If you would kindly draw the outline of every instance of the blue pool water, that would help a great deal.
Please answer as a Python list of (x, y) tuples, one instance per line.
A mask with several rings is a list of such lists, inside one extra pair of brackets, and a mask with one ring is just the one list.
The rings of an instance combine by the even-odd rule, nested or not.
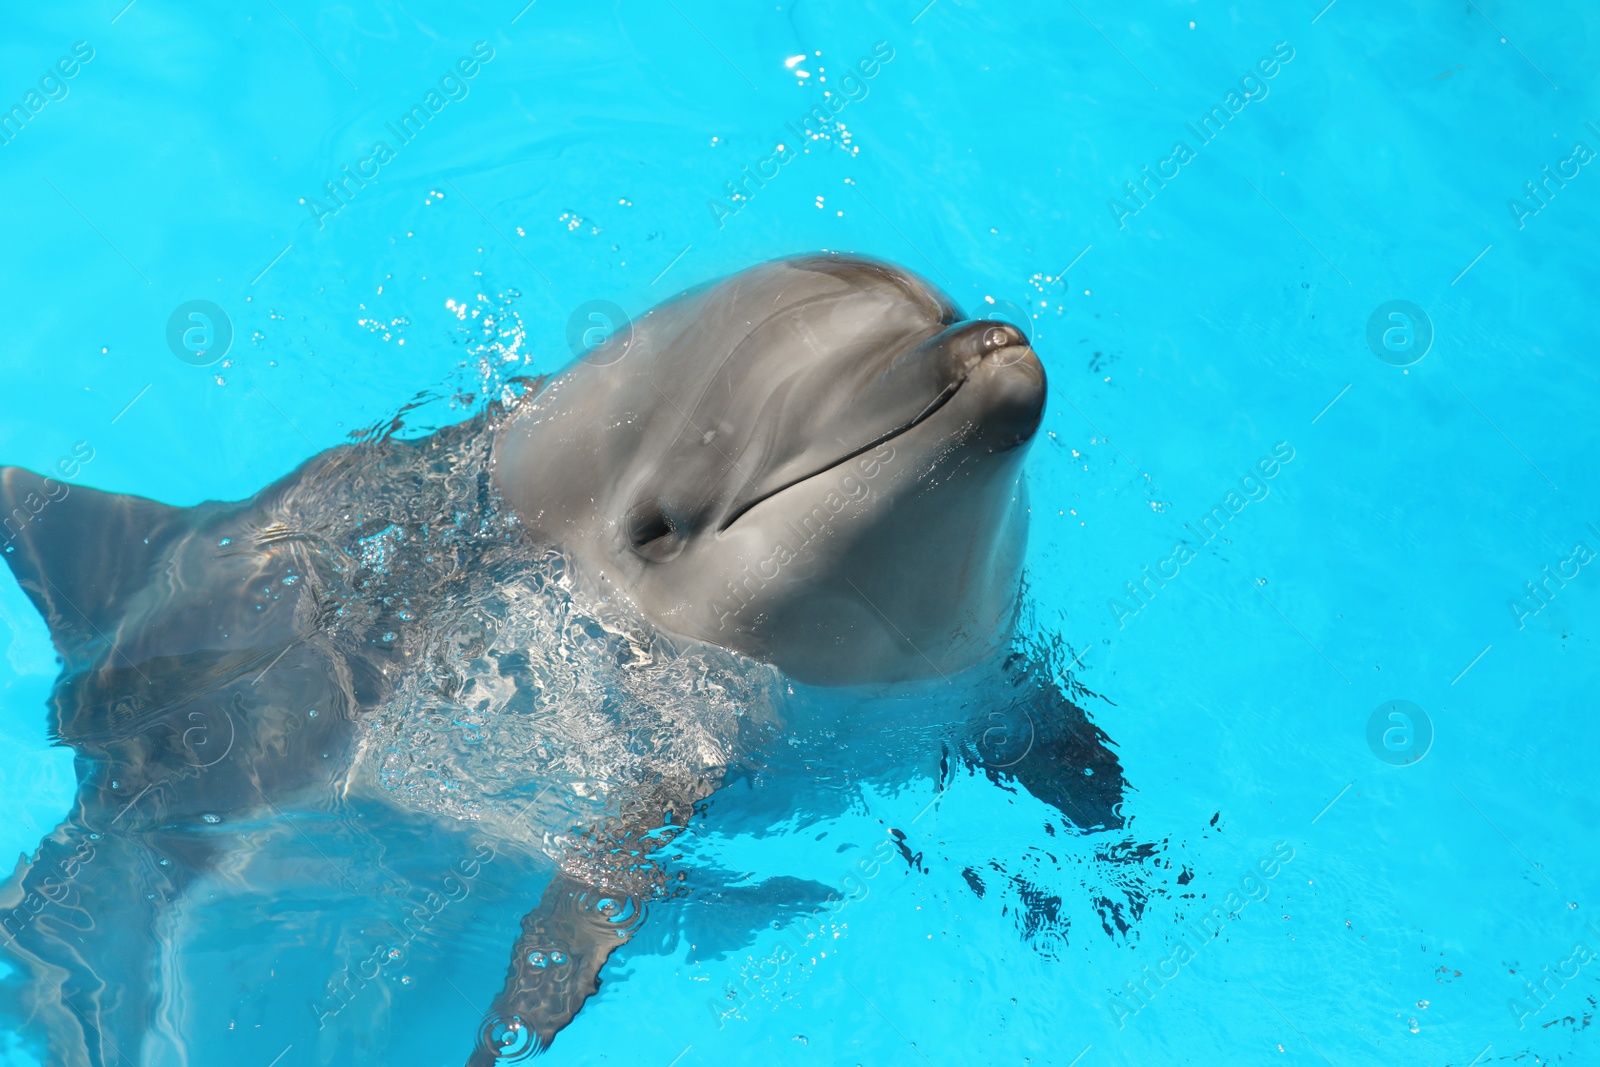
[[(1046, 805), (975, 775), (867, 783), (842, 812), (787, 794), (713, 800), (701, 837), (750, 886), (787, 876), (841, 889), (796, 960), (777, 964), (782, 901), (679, 909), (674, 935), (642, 936), (612, 959), (601, 990), (547, 1056), (569, 1064), (1455, 1064), (1599, 1062), (1600, 880), (1595, 869), (1596, 637), (1600, 520), (1593, 315), (1600, 14), (1582, 5), (1479, 0), (1412, 9), (1372, 2), (1003, 5), (979, 1), (535, 4), (111, 3), (14, 7), (0, 36), (0, 107), (39, 102), (0, 144), (5, 338), (0, 461), (46, 471), (77, 451), (75, 483), (178, 503), (239, 499), (428, 392), (430, 426), (459, 419), (511, 378), (565, 364), (574, 312), (594, 300), (637, 313), (685, 288), (779, 255), (853, 249), (901, 263), (946, 289), (965, 311), (1026, 319), (1052, 391), (1030, 459), (1032, 629), (1065, 640), (1088, 713), (1115, 745), (1128, 783), (1124, 830), (1105, 835), (1046, 832)], [(504, 967), (504, 947), (481, 928), (519, 913), (517, 879), (491, 862), (463, 902), (434, 912), (405, 981), (390, 969), (333, 1021), (318, 1015), (332, 973), (371, 952), (361, 897), (305, 888), (317, 828), (279, 840), (281, 880), (218, 881), (172, 922), (170, 1028), (189, 1042), (147, 1045), (150, 1064), (461, 1063), (488, 989)], [(45, 702), (57, 667), (43, 623), (10, 577), (0, 580), (0, 851), (6, 872), (64, 817), (75, 791), (71, 755), (45, 738)], [(438, 887), (456, 854), (402, 819), (372, 831), (419, 900)], [(168, 317), (191, 299), (222, 307), (234, 337), (222, 362), (196, 368), (168, 350)], [(1432, 744), (1408, 764), (1402, 734), (1369, 744), (1369, 719), (1393, 700)], [(794, 132), (860, 62), (866, 69), (820, 140)], [(903, 830), (911, 854), (867, 864), (887, 826)], [(438, 110), (405, 140), (390, 131), (433, 91)], [(21, 1030), (5, 1030), (8, 1063), (37, 1063)], [(317, 930), (346, 931), (336, 954)]]

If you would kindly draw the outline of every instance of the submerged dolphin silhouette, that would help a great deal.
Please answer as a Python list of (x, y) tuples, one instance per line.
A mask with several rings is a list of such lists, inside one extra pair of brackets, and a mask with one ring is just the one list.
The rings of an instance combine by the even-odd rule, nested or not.
[[(536, 708), (512, 726), (556, 722), (522, 749), (529, 763), (496, 787), (532, 820), (481, 823), (528, 853), (551, 853), (560, 868), (522, 922), (506, 977), (468, 1062), (489, 1065), (505, 1047), (544, 1047), (597, 989), (600, 969), (666, 883), (662, 846), (683, 830), (693, 809), (784, 727), (763, 662), (803, 682), (833, 686), (943, 678), (985, 663), (1000, 671), (1009, 730), (1025, 722), (1028, 742), (985, 760), (996, 711), (954, 740), (956, 751), (995, 779), (1014, 778), (1084, 828), (1117, 826), (1121, 773), (1100, 735), (1042, 666), (1010, 653), (1028, 511), (1020, 465), (1044, 406), (1044, 370), (1020, 333), (1006, 323), (963, 321), (947, 297), (906, 271), (865, 258), (820, 254), (764, 264), (661, 305), (516, 403), (412, 442), (390, 436), (324, 452), (247, 501), (182, 508), (65, 485), (17, 468), (0, 468), (4, 559), (47, 622), (63, 668), (50, 701), (50, 734), (74, 749), (80, 790), (70, 815), (0, 892), (4, 947), (30, 974), (30, 1006), (48, 1028), (53, 1063), (133, 1063), (160, 1001), (153, 965), (162, 912), (239, 844), (226, 825), (238, 813), (331, 803), (357, 794), (437, 806), (439, 790), (387, 793), (372, 784), (447, 773), (391, 744), (424, 709), (468, 704), (480, 670), (511, 681), (483, 699)], [(693, 662), (701, 685), (689, 703), (595, 696), (604, 686), (560, 688), (560, 673)], [(524, 617), (552, 598), (568, 605), (549, 627), (455, 642), (466, 614)], [(546, 812), (541, 799), (581, 779), (593, 810)], [(558, 648), (530, 667), (526, 650), (579, 638), (600, 651), (582, 665)], [(476, 778), (457, 745), (456, 786)]]

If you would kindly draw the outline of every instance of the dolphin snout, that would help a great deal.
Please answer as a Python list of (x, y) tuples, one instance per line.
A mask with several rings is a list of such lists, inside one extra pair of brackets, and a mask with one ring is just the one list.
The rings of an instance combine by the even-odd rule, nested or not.
[(909, 366), (910, 372), (934, 379), (926, 391), (941, 390), (920, 418), (926, 418), (947, 402), (955, 403), (962, 422), (989, 451), (1001, 453), (1030, 441), (1041, 421), (1046, 393), (1045, 369), (1023, 333), (1011, 323), (995, 320), (968, 320), (952, 325), (901, 357), (896, 368)]
[(963, 392), (973, 393), (979, 408), (976, 416), (982, 427), (982, 436), (993, 451), (1002, 451), (1017, 447), (1031, 440), (1041, 421), (1047, 389), (1043, 365), (1020, 330), (1006, 322), (980, 320), (969, 324), (977, 349)]
[(958, 379), (967, 377), (982, 363), (1003, 366), (1028, 360), (1032, 351), (1027, 339), (1018, 328), (1008, 322), (993, 320), (972, 320), (953, 325), (924, 346), (937, 347), (941, 357), (939, 361), (945, 373)]

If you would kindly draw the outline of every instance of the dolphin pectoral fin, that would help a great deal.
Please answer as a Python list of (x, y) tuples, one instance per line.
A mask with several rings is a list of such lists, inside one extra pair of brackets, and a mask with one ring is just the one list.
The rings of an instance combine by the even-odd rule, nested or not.
[(1025, 660), (1008, 665), (1007, 672), (1012, 683), (1006, 699), (973, 722), (972, 736), (964, 751), (967, 761), (997, 784), (1018, 783), (1032, 795), (1060, 811), (1076, 828), (1086, 831), (1119, 828), (1123, 821), (1119, 806), (1126, 786), (1120, 763), (1107, 735), (1069, 698), (1046, 665)]
[(543, 892), (539, 905), (524, 917), (502, 991), (498, 994), (482, 1024), (468, 1067), (490, 1067), (547, 1049), (557, 1033), (571, 1022), (585, 1001), (598, 991), (600, 970), (613, 952), (628, 941), (643, 915), (638, 903), (624, 897), (613, 897), (560, 871)]
[(102, 492), (42, 476), (18, 467), (0, 467), (0, 552), (27, 595), (47, 621), (54, 644), (71, 665), (73, 654), (97, 637), (109, 641), (124, 600), (148, 583), (151, 569), (173, 539), (193, 524), (192, 509), (170, 507), (139, 497)]
[(160, 995), (157, 970), (161, 916), (167, 905), (181, 894), (196, 874), (210, 866), (212, 851), (207, 843), (161, 835), (98, 833), (69, 821), (45, 838), (31, 862), (24, 863), (0, 891), (0, 953), (19, 964), (33, 977), (28, 994), (32, 1016), (45, 1032), (52, 1067), (109, 1067), (140, 1062), (140, 1043), (156, 1019)]

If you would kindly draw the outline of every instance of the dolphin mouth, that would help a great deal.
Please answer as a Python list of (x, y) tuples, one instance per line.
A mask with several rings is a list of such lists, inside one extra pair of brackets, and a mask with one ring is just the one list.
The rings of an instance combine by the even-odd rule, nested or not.
[(947, 385), (916, 416), (815, 470), (795, 478), (753, 498), (736, 508), (717, 527), (718, 534), (724, 532), (749, 511), (765, 501), (802, 483), (822, 475), (883, 444), (910, 431), (930, 418), (953, 399), (970, 377), (970, 370)]

